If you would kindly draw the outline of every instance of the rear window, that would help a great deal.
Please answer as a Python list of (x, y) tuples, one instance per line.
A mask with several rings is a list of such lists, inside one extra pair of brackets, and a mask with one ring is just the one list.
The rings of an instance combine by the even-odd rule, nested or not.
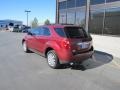
[(89, 36), (83, 28), (79, 27), (66, 27), (64, 28), (56, 28), (55, 30), (58, 35), (62, 37), (73, 38), (85, 38), (89, 37)]
[(84, 38), (88, 37), (87, 33), (86, 32), (83, 28), (77, 27), (66, 27), (65, 30), (66, 36), (69, 38)]

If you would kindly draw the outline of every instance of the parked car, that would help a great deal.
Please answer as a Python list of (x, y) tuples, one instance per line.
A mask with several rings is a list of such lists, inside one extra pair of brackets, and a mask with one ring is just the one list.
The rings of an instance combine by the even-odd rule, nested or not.
[(32, 28), (27, 26), (22, 28), (22, 33), (27, 33), (29, 29), (30, 29)]
[(18, 25), (17, 25), (15, 26), (14, 27), (12, 32), (22, 32), (21, 27), (20, 29)]
[(9, 26), (5, 29), (8, 30), (11, 32), (13, 32), (13, 28), (14, 30), (13, 26)]
[(94, 52), (94, 51), (92, 43), (92, 39), (90, 35), (81, 27), (72, 25), (50, 25), (46, 26), (41, 26), (37, 28), (29, 30), (27, 35), (23, 38), (22, 43), (24, 51), (28, 53), (29, 52), (31, 51), (36, 52), (43, 56), (47, 58), (48, 65), (53, 68), (55, 69), (58, 68), (63, 64), (74, 62), (81, 62), (89, 58), (91, 58)]
[(21, 27), (17, 26), (15, 26), (13, 30), (13, 32), (16, 32), (27, 33), (30, 28), (31, 30), (31, 27), (25, 26)]

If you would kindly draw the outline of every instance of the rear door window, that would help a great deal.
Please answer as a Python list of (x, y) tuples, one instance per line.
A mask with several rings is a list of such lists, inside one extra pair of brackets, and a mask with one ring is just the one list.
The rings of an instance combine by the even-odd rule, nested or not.
[(46, 36), (50, 36), (51, 34), (49, 28), (45, 27), (42, 27), (43, 33), (44, 31), (43, 35)]
[(34, 29), (35, 35), (39, 36), (37, 35), (43, 35), (44, 32), (43, 31), (41, 28), (42, 27), (37, 27), (39, 28)]

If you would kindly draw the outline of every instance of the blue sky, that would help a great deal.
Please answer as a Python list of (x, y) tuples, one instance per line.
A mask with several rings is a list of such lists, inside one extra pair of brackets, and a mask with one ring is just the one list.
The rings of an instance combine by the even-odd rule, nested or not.
[(56, 5), (55, 7), (56, 2), (55, 1), (57, 0), (1, 0), (0, 3), (0, 20), (9, 19), (15, 20), (19, 20), (23, 21), (24, 24), (26, 24), (26, 13), (23, 11), (27, 10), (31, 10), (31, 13), (29, 15), (29, 22), (33, 20), (35, 16), (36, 18), (37, 16), (37, 18), (39, 21), (39, 23), (43, 23), (46, 19), (48, 19), (52, 22), (55, 22), (55, 9)]

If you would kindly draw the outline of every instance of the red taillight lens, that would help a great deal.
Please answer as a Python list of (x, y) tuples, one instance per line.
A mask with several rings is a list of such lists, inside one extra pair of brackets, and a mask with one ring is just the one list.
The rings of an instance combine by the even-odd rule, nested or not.
[(63, 40), (62, 43), (62, 47), (68, 49), (70, 48), (70, 42), (67, 40)]

